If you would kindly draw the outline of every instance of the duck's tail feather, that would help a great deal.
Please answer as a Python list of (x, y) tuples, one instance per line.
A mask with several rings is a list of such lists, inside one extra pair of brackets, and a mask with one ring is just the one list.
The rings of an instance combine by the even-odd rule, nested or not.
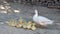
[(46, 22), (46, 24), (53, 24), (55, 22), (53, 21), (50, 21)]

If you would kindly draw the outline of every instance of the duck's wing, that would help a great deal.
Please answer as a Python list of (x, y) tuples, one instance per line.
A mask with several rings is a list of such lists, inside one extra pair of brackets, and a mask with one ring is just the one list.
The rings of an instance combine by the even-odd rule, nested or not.
[(41, 16), (40, 17), (39, 15), (38, 20), (45, 23), (46, 24), (52, 24), (53, 22), (53, 21), (45, 17)]
[(51, 21), (51, 20), (47, 18), (42, 16), (38, 16), (38, 19), (44, 21)]

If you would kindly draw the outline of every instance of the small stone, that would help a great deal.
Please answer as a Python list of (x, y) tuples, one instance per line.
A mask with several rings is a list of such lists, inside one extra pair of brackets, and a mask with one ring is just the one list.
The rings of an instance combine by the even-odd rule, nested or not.
[(0, 11), (0, 13), (7, 13), (7, 11)]
[(5, 9), (2, 4), (0, 7), (0, 9)]
[(21, 11), (17, 10), (14, 10), (15, 13), (19, 13)]
[(2, 22), (0, 22), (0, 24), (5, 24)]

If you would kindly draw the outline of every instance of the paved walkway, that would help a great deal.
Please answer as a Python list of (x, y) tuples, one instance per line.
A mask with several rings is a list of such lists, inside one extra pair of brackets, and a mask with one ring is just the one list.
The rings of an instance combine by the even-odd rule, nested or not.
[[(37, 6), (32, 5), (34, 6), (31, 5), (29, 6), (30, 5), (17, 4), (18, 3), (14, 4), (16, 3), (10, 3), (11, 9), (12, 11), (10, 12), (7, 13), (9, 14), (0, 13), (0, 22), (2, 22), (5, 24), (0, 24), (0, 33), (3, 34), (60, 34), (60, 10), (54, 9), (49, 9), (45, 7)], [(34, 10), (37, 9), (39, 11), (39, 15), (44, 16), (52, 20), (54, 20), (54, 25), (48, 26), (46, 26), (48, 27), (43, 29), (39, 28), (41, 29), (36, 29), (35, 31), (27, 30), (25, 30), (21, 28), (19, 29), (14, 27), (10, 27), (6, 24), (5, 23), (7, 21), (10, 19), (16, 19), (17, 20), (21, 17), (22, 17), (27, 20), (31, 20), (30, 17), (31, 19), (34, 14)], [(12, 12), (13, 10), (17, 10), (16, 9), (20, 10), (20, 13), (16, 13)], [(56, 23), (58, 24), (55, 24)]]

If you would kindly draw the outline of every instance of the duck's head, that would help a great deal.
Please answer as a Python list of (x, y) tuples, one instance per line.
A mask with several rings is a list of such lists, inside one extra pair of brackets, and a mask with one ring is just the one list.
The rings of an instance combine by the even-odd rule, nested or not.
[(39, 10), (35, 9), (35, 16), (38, 16), (38, 11)]
[(35, 10), (35, 14), (38, 14), (38, 10), (36, 8)]

